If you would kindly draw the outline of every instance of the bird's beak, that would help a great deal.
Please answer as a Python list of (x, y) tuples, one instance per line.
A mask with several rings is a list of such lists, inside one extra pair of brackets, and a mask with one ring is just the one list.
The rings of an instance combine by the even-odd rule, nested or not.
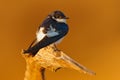
[(64, 19), (69, 19), (69, 17), (65, 17)]

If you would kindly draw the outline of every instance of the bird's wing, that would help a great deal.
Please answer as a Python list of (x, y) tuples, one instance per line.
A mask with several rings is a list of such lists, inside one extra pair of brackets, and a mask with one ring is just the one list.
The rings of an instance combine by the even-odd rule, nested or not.
[(56, 29), (51, 26), (53, 25), (50, 25), (50, 30), (48, 31), (47, 32), (46, 36), (49, 37), (54, 37), (58, 35), (59, 35), (59, 33)]
[(59, 35), (59, 34), (56, 30), (56, 29), (51, 26), (53, 25), (50, 25), (50, 26), (46, 28), (47, 27), (41, 27), (37, 33), (36, 34), (37, 38), (37, 42), (41, 41), (43, 38), (47, 36), (48, 37), (53, 37)]
[(41, 27), (39, 30), (39, 32), (38, 30), (36, 34), (37, 42), (38, 42), (42, 40), (46, 35), (46, 32), (43, 31), (45, 31), (45, 27)]
[(56, 27), (51, 25), (47, 30), (46, 27), (41, 27), (39, 31), (37, 33), (37, 41), (33, 46), (28, 49), (23, 52), (25, 53), (32, 53), (32, 55), (35, 55), (39, 50), (40, 49), (49, 45), (57, 41), (66, 35), (68, 31), (68, 26), (65, 24), (60, 24)]
[[(38, 48), (41, 48), (44, 47), (52, 42), (50, 42), (46, 44), (46, 43), (43, 42), (46, 42), (46, 39), (47, 41), (51, 39), (47, 39), (52, 37), (54, 37), (59, 35), (59, 32), (56, 31), (56, 29), (52, 27), (52, 25), (51, 24), (49, 28), (47, 27), (47, 28), (46, 27), (40, 27), (39, 31), (37, 31), (37, 33), (36, 33), (36, 39), (30, 45), (27, 50), (24, 51), (24, 53), (28, 53), (32, 51), (28, 51), (32, 49), (32, 47), (36, 46), (37, 44), (41, 45), (41, 47)], [(41, 43), (41, 44), (38, 44)], [(43, 44), (42, 44), (43, 43)], [(44, 44), (44, 45), (43, 45)]]

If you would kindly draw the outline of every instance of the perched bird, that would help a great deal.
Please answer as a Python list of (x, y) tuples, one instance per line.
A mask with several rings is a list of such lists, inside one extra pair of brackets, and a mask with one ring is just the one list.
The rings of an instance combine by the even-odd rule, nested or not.
[(58, 42), (62, 40), (64, 36), (68, 33), (68, 26), (66, 22), (66, 19), (68, 19), (68, 17), (66, 17), (64, 13), (58, 10), (56, 11), (55, 11), (48, 15), (47, 17), (42, 23), (39, 27), (36, 34), (36, 38), (31, 44), (27, 50), (24, 50), (24, 53), (32, 53), (30, 54), (35, 55), (40, 49), (49, 45), (52, 44), (56, 45)]

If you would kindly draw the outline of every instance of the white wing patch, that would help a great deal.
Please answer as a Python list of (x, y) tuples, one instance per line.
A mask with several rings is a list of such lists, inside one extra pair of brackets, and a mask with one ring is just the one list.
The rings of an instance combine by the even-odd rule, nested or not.
[(47, 35), (43, 33), (44, 27), (41, 27), (39, 31), (36, 33), (37, 41), (38, 42), (42, 40), (42, 39)]
[(47, 31), (47, 37), (53, 37), (59, 35), (58, 31), (57, 33), (55, 29), (56, 28), (53, 28), (50, 24), (50, 29), (51, 30)]
[(49, 37), (53, 37), (59, 35), (58, 31), (57, 33), (55, 29), (56, 28), (53, 28), (50, 24), (50, 29), (51, 30), (47, 31), (46, 35), (44, 32), (43, 34), (44, 27), (41, 27), (39, 31), (36, 33), (37, 41), (38, 42), (42, 40), (45, 36)]

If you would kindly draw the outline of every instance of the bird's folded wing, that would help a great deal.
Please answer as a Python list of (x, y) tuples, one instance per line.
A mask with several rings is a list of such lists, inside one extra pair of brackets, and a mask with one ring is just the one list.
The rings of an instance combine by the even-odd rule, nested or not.
[(59, 34), (56, 30), (56, 29), (51, 26), (53, 25), (50, 25), (50, 29), (51, 30), (47, 31), (47, 35), (46, 33), (47, 37), (53, 37), (59, 35)]

